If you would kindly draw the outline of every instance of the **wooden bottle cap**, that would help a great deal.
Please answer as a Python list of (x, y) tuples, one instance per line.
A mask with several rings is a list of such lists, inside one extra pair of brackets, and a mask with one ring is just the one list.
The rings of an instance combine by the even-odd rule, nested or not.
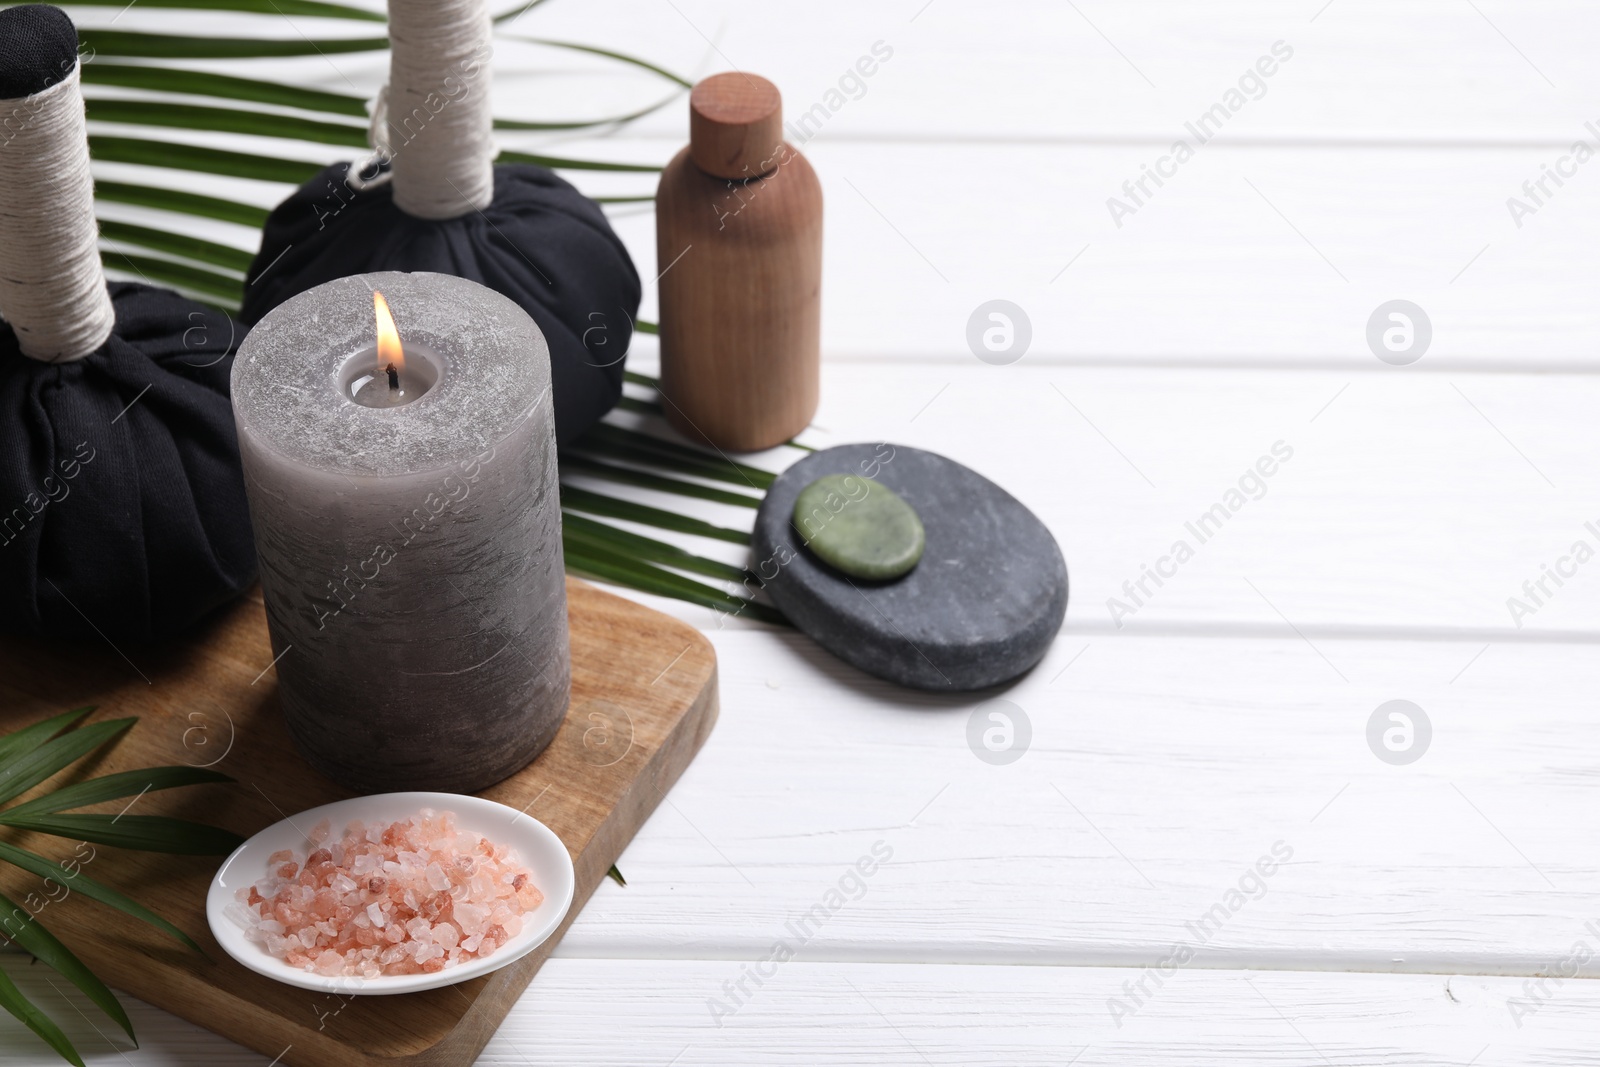
[(761, 76), (729, 71), (706, 78), (695, 86), (690, 96), (690, 155), (697, 168), (713, 176), (731, 179), (754, 178), (775, 168), (782, 139), (781, 96), (776, 86)]

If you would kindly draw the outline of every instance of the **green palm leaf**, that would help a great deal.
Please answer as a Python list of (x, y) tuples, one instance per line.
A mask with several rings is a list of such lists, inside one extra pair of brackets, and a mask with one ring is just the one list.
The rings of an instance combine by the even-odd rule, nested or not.
[(670, 567), (735, 582), (755, 580), (745, 569), (695, 555), (673, 545), (658, 541), (581, 516), (568, 513), (563, 516), (563, 544), (571, 545), (574, 552), (600, 555), (609, 552), (621, 552), (639, 559), (660, 563)]
[(77, 1067), (85, 1067), (84, 1062), (59, 1027), (28, 1000), (4, 971), (0, 971), (0, 1006), (20, 1021), (45, 1042), (64, 1059)]
[(612, 481), (679, 495), (755, 509), (761, 505), (761, 498), (726, 491), (697, 483), (636, 470), (572, 455), (562, 456), (562, 465), (564, 469), (605, 478)]
[(121, 58), (151, 58), (188, 60), (310, 56), (380, 51), (388, 47), (388, 38), (354, 38), (314, 40), (307, 38), (241, 38), (201, 37), (79, 27), (80, 44), (98, 56)]
[(66, 978), (117, 1023), (130, 1039), (135, 1039), (130, 1020), (112, 992), (64, 945), (52, 935), (30, 914), (0, 893), (0, 933)]
[(244, 134), (335, 145), (360, 149), (368, 147), (366, 124), (334, 123), (275, 113), (152, 101), (119, 99), (95, 99), (88, 102), (87, 115), (91, 121), (120, 124), (164, 127)]
[(99, 200), (134, 205), (233, 223), (256, 229), (263, 227), (269, 213), (266, 209), (233, 201), (176, 190), (130, 183), (97, 180), (95, 184), (96, 195)]
[[(209, 770), (189, 767), (160, 767), (116, 773), (73, 784), (0, 812), (0, 824), (72, 839), (183, 854), (215, 854), (233, 850), (243, 839), (224, 830), (163, 817), (94, 815), (56, 814), (61, 811), (160, 789), (227, 781), (227, 776)], [(50, 718), (0, 738), (0, 804), (16, 796), (121, 735), (137, 720), (130, 718), (78, 726), (93, 708), (83, 708)], [(133, 1038), (131, 1023), (113, 994), (70, 950), (46, 930), (34, 915), (0, 894), (0, 934), (70, 980)], [(0, 841), (0, 860), (153, 926), (198, 952), (199, 945), (180, 929), (113, 888), (13, 844)], [(72, 1064), (82, 1063), (67, 1037), (0, 973), (0, 1004)], [(54, 900), (66, 899), (47, 891), (46, 896)]]
[(611, 424), (601, 423), (590, 430), (575, 443), (576, 447), (666, 467), (679, 472), (727, 482), (752, 489), (766, 490), (777, 479), (773, 473), (731, 459), (726, 456)]
[(644, 60), (619, 52), (579, 43), (539, 38), (507, 35), (507, 39), (590, 54), (612, 59), (652, 72), (687, 89), (693, 89), (692, 82), (666, 69)]
[(646, 592), (677, 599), (736, 615), (743, 615), (776, 625), (787, 625), (781, 615), (769, 607), (721, 591), (647, 563), (616, 554), (602, 554), (586, 548), (566, 555), (567, 568), (581, 575), (615, 582)]
[(235, 781), (230, 776), (208, 769), (185, 766), (167, 766), (128, 771), (100, 777), (66, 786), (34, 799), (5, 809), (5, 815), (54, 813), (70, 810), (129, 796), (141, 796), (145, 793), (190, 785), (228, 783)]
[(148, 284), (166, 284), (179, 289), (215, 298), (223, 304), (230, 304), (236, 309), (242, 295), (243, 283), (242, 279), (173, 261), (103, 249), (102, 255), (107, 269), (119, 269), (134, 274)]
[(101, 237), (159, 252), (225, 268), (242, 274), (247, 271), (253, 258), (251, 253), (229, 246), (116, 220), (100, 220)]
[(28, 851), (0, 842), (0, 859), (39, 877), (53, 880), (90, 899), (117, 909), (154, 927), (178, 940), (198, 953), (205, 955), (199, 945), (180, 929), (123, 894), (92, 879), (80, 870), (75, 874), (69, 874), (58, 864)]
[(519, 18), (528, 11), (539, 6), (547, 0), (527, 0), (529, 1), (492, 18), (497, 25), (503, 22), (515, 20)]
[(27, 754), (63, 732), (75, 727), (96, 709), (92, 706), (85, 706), (53, 717), (14, 732), (0, 739), (0, 774), (15, 759)]
[[(115, 63), (99, 60), (82, 65), (82, 81), (87, 85), (108, 85), (151, 91), (248, 101), (363, 119), (367, 117), (366, 102), (361, 98), (206, 71)], [(107, 102), (91, 100), (90, 108)]]
[(110, 740), (121, 735), (138, 720), (132, 717), (98, 723), (66, 732), (11, 760), (0, 771), (0, 803), (11, 800)]
[[(318, 17), (376, 22), (386, 22), (384, 14), (344, 5), (313, 0), (143, 0), (142, 9), (191, 10), (205, 10), (290, 16)], [(112, 7), (124, 9), (130, 6), (125, 0), (67, 0), (59, 6), (68, 7)]]
[(91, 155), (97, 161), (127, 163), (294, 184), (301, 184), (320, 171), (324, 164), (275, 158), (190, 145), (114, 136), (91, 135), (89, 139)]
[(672, 531), (738, 544), (748, 545), (752, 539), (748, 532), (717, 526), (701, 520), (563, 483), (560, 487), (560, 496), (563, 509), (621, 519)]
[(177, 855), (226, 855), (243, 843), (243, 837), (222, 829), (163, 816), (117, 816), (94, 814), (46, 814), (13, 816), (8, 812), (0, 812), (0, 824), (62, 837), (142, 851), (151, 851)]
[[(678, 99), (681, 94), (676, 93), (648, 106), (622, 115), (592, 120), (557, 122), (534, 122), (504, 119), (494, 119), (494, 128), (499, 130), (516, 131), (567, 131), (588, 129), (596, 127), (626, 124), (653, 113)], [(640, 199), (654, 199), (652, 196)]]
[(535, 153), (502, 151), (497, 158), (500, 162), (517, 163), (529, 163), (556, 169), (614, 172), (643, 173), (659, 173), (662, 168), (657, 165), (581, 160)]

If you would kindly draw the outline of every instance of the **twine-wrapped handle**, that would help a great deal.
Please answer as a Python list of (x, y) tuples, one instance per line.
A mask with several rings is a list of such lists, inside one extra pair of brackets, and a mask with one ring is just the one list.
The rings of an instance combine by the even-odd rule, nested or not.
[(23, 354), (46, 363), (81, 359), (98, 349), (110, 336), (115, 320), (98, 249), (76, 29), (66, 14), (48, 5), (25, 5), (0, 11), (0, 315), (15, 331)]
[(485, 208), (492, 202), (494, 145), (489, 90), (492, 24), (486, 0), (388, 0), (391, 63), (390, 80), (374, 103), (370, 135), (375, 158), (350, 169), (347, 180), (354, 188), (366, 188), (382, 180), (361, 176), (377, 162), (389, 161), (394, 203), (409, 215), (430, 219), (450, 219)]

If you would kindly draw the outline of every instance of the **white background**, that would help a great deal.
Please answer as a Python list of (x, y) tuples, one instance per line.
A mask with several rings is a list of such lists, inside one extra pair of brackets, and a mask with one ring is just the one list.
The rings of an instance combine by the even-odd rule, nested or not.
[[(721, 657), (722, 718), (704, 751), (620, 859), (629, 887), (604, 883), (484, 1054), (482, 1064), (1479, 1064), (1598, 1064), (1600, 991), (1587, 981), (1548, 982), (1534, 1013), (1514, 1014), (1526, 978), (1600, 942), (1598, 713), (1600, 561), (1589, 562), (1523, 620), (1506, 605), (1581, 538), (1600, 549), (1597, 453), (1600, 161), (1581, 167), (1517, 225), (1507, 204), (1600, 121), (1595, 8), (1575, 0), (1057, 1), (740, 4), (727, 0), (568, 0), (535, 9), (516, 32), (614, 47), (693, 76), (735, 67), (771, 76), (797, 116), (882, 40), (894, 53), (804, 148), (825, 186), (824, 397), (809, 444), (887, 440), (940, 451), (992, 477), (1036, 510), (1059, 538), (1073, 581), (1067, 624), (1043, 664), (1004, 693), (961, 697), (904, 693), (837, 663), (804, 638), (668, 602), (658, 605), (708, 630)], [(659, 99), (666, 83), (562, 52), (506, 44), (497, 57), (497, 114), (525, 119), (606, 115)], [(6, 965), (98, 1064), (261, 1065), (263, 1058), (129, 999), (142, 1048), (103, 1041), (29, 967)], [(1119, 628), (1106, 604), (1279, 440), (1295, 453), (1226, 527)], [(1119, 228), (1106, 205), (1280, 40), (1294, 51), (1252, 99)], [(879, 840), (894, 857), (728, 1019), (708, 1006)], [(1191, 960), (1124, 1019), (1109, 1010), (1278, 841), (1293, 855)], [(565, 155), (663, 163), (687, 136), (683, 100), (611, 136), (505, 140)], [(1415, 301), (1432, 321), (1432, 347), (1406, 368), (1382, 363), (1367, 346), (1367, 318), (1391, 299)], [(1034, 339), (1019, 363), (987, 366), (966, 345), (967, 317), (995, 297), (1025, 309)], [(966, 745), (968, 715), (997, 694), (1025, 710), (1032, 747), (1006, 767), (982, 763)], [(1365, 739), (1372, 711), (1393, 698), (1414, 701), (1432, 721), (1432, 745), (1409, 767), (1380, 762)], [(283, 76), (341, 91), (374, 89), (381, 61), (339, 56), (277, 65)], [(657, 275), (652, 215), (640, 204), (610, 211), (646, 280)], [(649, 175), (573, 175), (589, 193), (650, 193)], [(206, 190), (271, 203), (284, 189), (215, 180)], [(261, 33), (326, 32), (312, 21), (263, 20)], [(19, 1036), (0, 1064), (47, 1062)], [(750, 513), (707, 505), (698, 514), (747, 525)], [(643, 338), (631, 363), (649, 372), (655, 351)], [(215, 234), (252, 248), (252, 235), (218, 226)], [(223, 23), (186, 13), (190, 30)]]

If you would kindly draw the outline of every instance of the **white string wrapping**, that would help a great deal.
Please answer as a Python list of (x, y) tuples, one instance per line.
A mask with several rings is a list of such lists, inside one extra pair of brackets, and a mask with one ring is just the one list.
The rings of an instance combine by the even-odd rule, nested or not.
[(9, 118), (0, 137), (0, 314), (17, 334), (23, 355), (43, 362), (66, 362), (83, 358), (102, 346), (112, 333), (114, 316), (98, 248), (83, 99), (77, 65), (65, 79), (33, 96), (0, 101), (0, 108)]
[(371, 172), (379, 161), (390, 161), (395, 204), (408, 214), (427, 219), (451, 219), (487, 207), (493, 200), (493, 160), (497, 152), (493, 139), (489, 89), (492, 23), (486, 0), (388, 0), (391, 56), (390, 81), (374, 101), (370, 134), (374, 157), (350, 168), (346, 181), (357, 190), (381, 183), (383, 178), (362, 179), (361, 172)]

